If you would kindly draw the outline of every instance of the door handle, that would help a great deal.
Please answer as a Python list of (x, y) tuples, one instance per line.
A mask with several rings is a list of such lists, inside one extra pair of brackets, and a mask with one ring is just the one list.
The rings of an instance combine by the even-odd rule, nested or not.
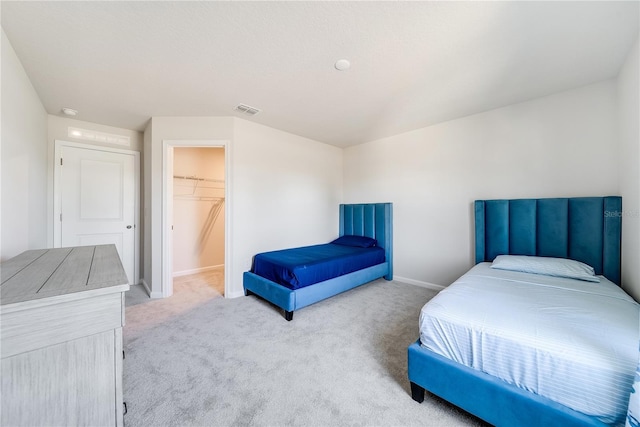
[(127, 229), (131, 229), (133, 227), (131, 225), (127, 225), (126, 227)]

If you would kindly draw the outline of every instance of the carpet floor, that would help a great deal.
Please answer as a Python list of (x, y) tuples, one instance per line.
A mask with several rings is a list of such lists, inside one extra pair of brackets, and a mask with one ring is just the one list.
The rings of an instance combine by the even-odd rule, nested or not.
[(254, 296), (225, 300), (216, 288), (188, 281), (174, 285), (174, 295), (168, 299), (143, 301), (137, 288), (127, 297), (137, 302), (126, 306), (126, 325), (124, 329), (124, 396), (128, 410), (124, 420), (127, 426), (484, 426), (478, 419), (428, 393), (423, 404), (411, 400), (407, 375), (407, 346), (418, 338), (418, 317), (421, 306), (435, 295), (434, 291), (406, 284), (379, 280), (295, 312), (293, 321), (287, 322), (277, 308)]

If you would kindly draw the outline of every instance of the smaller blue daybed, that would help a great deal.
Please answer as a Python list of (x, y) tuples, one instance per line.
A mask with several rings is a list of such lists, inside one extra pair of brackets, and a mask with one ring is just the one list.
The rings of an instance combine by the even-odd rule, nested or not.
[[(339, 232), (340, 240), (355, 241), (359, 236), (376, 240), (373, 248), (353, 248), (355, 259), (345, 261), (338, 259), (349, 249), (345, 247), (332, 248), (333, 244), (310, 246), (265, 253), (256, 255), (252, 270), (243, 274), (244, 295), (256, 295), (283, 309), (286, 321), (292, 320), (294, 311), (369, 282), (382, 277), (392, 281), (393, 256), (392, 251), (392, 203), (376, 203), (374, 204), (341, 204), (339, 208), (340, 221)], [(364, 268), (354, 266), (364, 258), (375, 259), (374, 264)], [(329, 267), (321, 270), (315, 268), (319, 262), (326, 263), (328, 259)], [(347, 274), (334, 275), (341, 270)], [(256, 269), (258, 263), (260, 268)]]

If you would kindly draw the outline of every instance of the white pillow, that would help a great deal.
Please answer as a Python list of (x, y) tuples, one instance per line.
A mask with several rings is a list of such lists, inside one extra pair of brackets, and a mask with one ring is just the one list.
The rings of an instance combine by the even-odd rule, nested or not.
[(500, 255), (495, 258), (490, 268), (523, 272), (537, 274), (574, 279), (592, 282), (600, 282), (599, 277), (595, 276), (594, 268), (584, 263), (570, 259), (546, 257), (511, 255)]

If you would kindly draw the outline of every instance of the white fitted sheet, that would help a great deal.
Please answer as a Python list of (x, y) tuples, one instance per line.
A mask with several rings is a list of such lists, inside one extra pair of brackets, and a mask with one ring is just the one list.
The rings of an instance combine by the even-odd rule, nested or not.
[(422, 308), (419, 322), (421, 344), (428, 349), (457, 362), (500, 378), (507, 382), (614, 425), (624, 423), (629, 394), (638, 360), (638, 345), (640, 338), (640, 306), (620, 288), (603, 277), (599, 283), (525, 273), (490, 269), (490, 263), (480, 263), (431, 300)]

